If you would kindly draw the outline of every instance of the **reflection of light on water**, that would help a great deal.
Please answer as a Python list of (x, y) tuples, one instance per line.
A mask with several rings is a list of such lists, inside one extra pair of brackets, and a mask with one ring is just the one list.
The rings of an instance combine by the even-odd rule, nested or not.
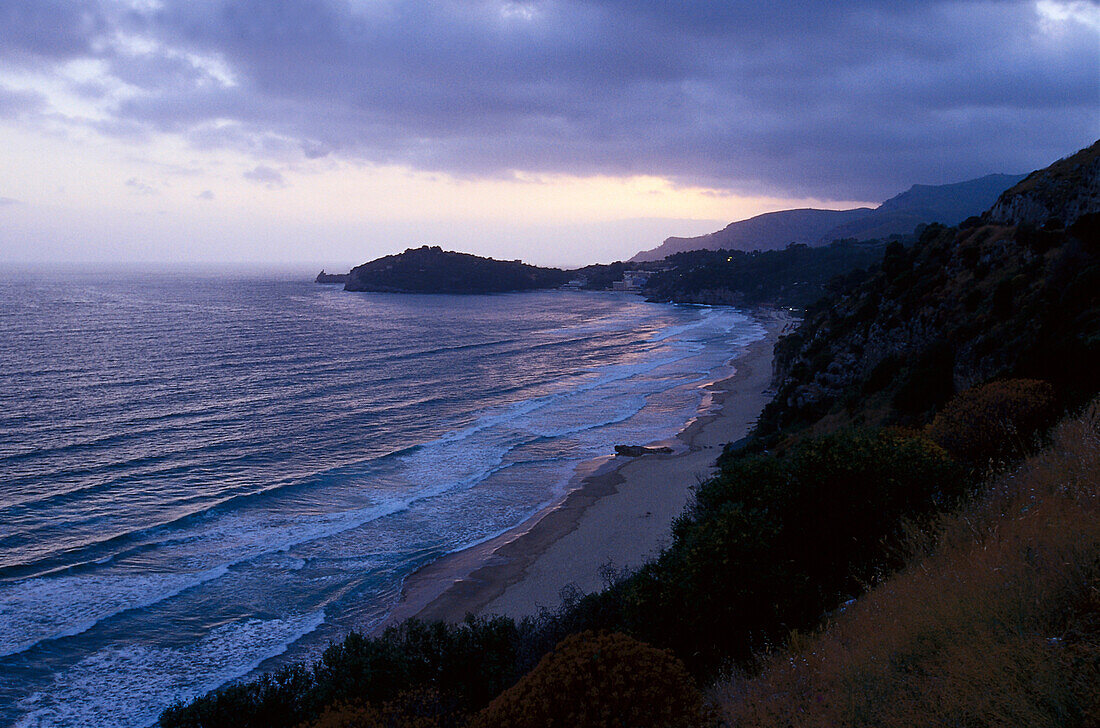
[[(163, 705), (185, 695), (157, 681), (143, 683), (128, 672), (146, 658), (162, 666), (166, 681), (204, 691), (172, 657), (226, 662), (226, 670), (247, 671), (258, 659), (288, 649), (281, 659), (305, 658), (351, 628), (367, 628), (395, 605), (403, 578), (424, 563), (507, 530), (564, 493), (580, 464), (610, 453), (615, 444), (642, 444), (673, 436), (698, 410), (701, 384), (718, 376), (726, 359), (759, 333), (758, 326), (731, 309), (664, 306), (590, 294), (534, 294), (466, 299), (356, 295), (310, 288), (182, 282), (141, 290), (156, 305), (92, 300), (74, 310), (92, 341), (110, 354), (111, 377), (101, 376), (87, 358), (74, 358), (88, 382), (63, 391), (92, 414), (69, 417), (66, 432), (54, 433), (52, 420), (35, 425), (56, 443), (67, 437), (85, 449), (37, 451), (12, 495), (31, 503), (8, 527), (53, 530), (27, 543), (56, 551), (61, 539), (77, 539), (81, 553), (66, 552), (3, 587), (0, 604), (21, 604), (0, 645), (23, 653), (0, 659), (0, 671), (12, 684), (0, 706), (0, 724), (14, 723), (19, 699), (45, 725), (94, 724), (78, 692), (93, 684), (109, 687), (87, 705), (104, 707), (133, 688), (132, 704)], [(90, 451), (103, 472), (75, 477), (73, 494), (43, 493), (35, 473), (87, 466)], [(83, 521), (91, 501), (101, 505), (101, 516), (128, 531), (122, 539), (102, 542), (97, 523)], [(6, 321), (36, 336), (51, 326), (56, 306)], [(289, 637), (259, 644), (249, 636), (260, 619)], [(27, 384), (58, 392), (25, 356)], [(71, 353), (43, 348), (38, 357), (54, 369)], [(243, 646), (235, 653), (210, 646), (213, 633), (227, 646), (238, 634)], [(130, 282), (102, 286), (107, 297), (130, 295)], [(118, 355), (127, 345), (152, 354), (128, 362)], [(120, 649), (145, 634), (141, 655)], [(0, 358), (18, 336), (0, 336)], [(318, 626), (296, 616), (324, 613)], [(36, 641), (69, 635), (25, 651)]]

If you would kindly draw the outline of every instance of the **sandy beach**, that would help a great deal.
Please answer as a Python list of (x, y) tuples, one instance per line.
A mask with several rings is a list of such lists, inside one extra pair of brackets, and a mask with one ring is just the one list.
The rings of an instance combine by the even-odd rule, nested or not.
[(585, 464), (574, 478), (575, 486), (560, 502), (551, 505), (516, 528), (478, 546), (443, 557), (410, 576), (404, 585), (402, 600), (380, 628), (411, 617), (459, 621), (469, 613), (510, 615), (517, 618), (535, 613), (542, 607), (557, 608), (563, 586), (572, 585), (587, 593), (603, 587), (603, 573), (608, 565), (618, 569), (638, 567), (667, 544), (672, 521), (683, 511), (694, 486), (709, 476), (723, 445), (746, 436), (769, 398), (774, 344), (792, 323), (784, 311), (758, 314), (768, 333), (732, 360), (733, 375), (705, 386), (709, 399), (708, 413), (695, 419), (671, 441), (674, 453), (649, 453), (636, 457), (615, 456)]

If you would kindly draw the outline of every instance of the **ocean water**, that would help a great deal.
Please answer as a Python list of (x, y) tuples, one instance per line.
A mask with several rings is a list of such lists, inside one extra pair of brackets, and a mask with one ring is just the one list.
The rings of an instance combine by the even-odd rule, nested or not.
[(348, 293), (289, 274), (0, 271), (0, 726), (148, 726), (167, 705), (289, 659), (308, 657), (348, 631), (376, 625), (396, 603), (405, 576), (439, 556), (493, 537), (562, 495), (578, 464), (609, 453), (617, 443), (644, 443), (672, 436), (699, 410), (702, 385), (727, 372), (727, 361), (764, 332), (759, 324), (736, 310), (649, 304), (630, 294), (550, 292), (468, 297)]

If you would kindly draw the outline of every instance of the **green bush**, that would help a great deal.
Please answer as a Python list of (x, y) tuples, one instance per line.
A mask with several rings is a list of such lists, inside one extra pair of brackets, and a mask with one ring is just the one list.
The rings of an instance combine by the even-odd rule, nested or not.
[(178, 704), (167, 709), (160, 718), (161, 728), (287, 728), (317, 718), (325, 707), (340, 704), (384, 705), (413, 689), (435, 690), (453, 710), (471, 712), (482, 707), (519, 677), (526, 666), (517, 658), (517, 651), (524, 642), (520, 625), (508, 618), (468, 618), (463, 624), (427, 623), (411, 620), (374, 638), (352, 633), (343, 642), (330, 646), (311, 668), (299, 663), (249, 682), (232, 685), (202, 696), (188, 704)]
[(566, 638), (527, 675), (497, 698), (468, 724), (473, 728), (690, 728), (708, 725), (708, 719), (703, 700), (682, 663), (667, 651), (659, 650), (625, 635), (586, 631)]
[(624, 628), (650, 643), (673, 648), (692, 670), (704, 676), (731, 657), (744, 659), (794, 628), (808, 626), (843, 599), (858, 592), (890, 563), (888, 543), (899, 534), (903, 518), (918, 518), (955, 501), (965, 492), (965, 483), (952, 459), (930, 440), (887, 431), (869, 432), (851, 430), (803, 441), (783, 457), (758, 453), (728, 460), (719, 475), (698, 488), (695, 508), (677, 522), (671, 547), (629, 579), (622, 588)]

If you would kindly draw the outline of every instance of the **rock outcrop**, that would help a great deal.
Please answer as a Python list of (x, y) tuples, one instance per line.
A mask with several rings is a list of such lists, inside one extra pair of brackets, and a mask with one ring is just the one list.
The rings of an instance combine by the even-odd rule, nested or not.
[(315, 282), (321, 284), (345, 284), (348, 278), (348, 274), (331, 274), (327, 273), (322, 269), (315, 279)]
[(1003, 193), (987, 214), (987, 219), (992, 223), (1015, 226), (1023, 224), (1038, 227), (1068, 228), (1084, 215), (1100, 212), (1100, 140), (1093, 145), (1059, 161), (1047, 168), (1034, 172), (1020, 182)]

